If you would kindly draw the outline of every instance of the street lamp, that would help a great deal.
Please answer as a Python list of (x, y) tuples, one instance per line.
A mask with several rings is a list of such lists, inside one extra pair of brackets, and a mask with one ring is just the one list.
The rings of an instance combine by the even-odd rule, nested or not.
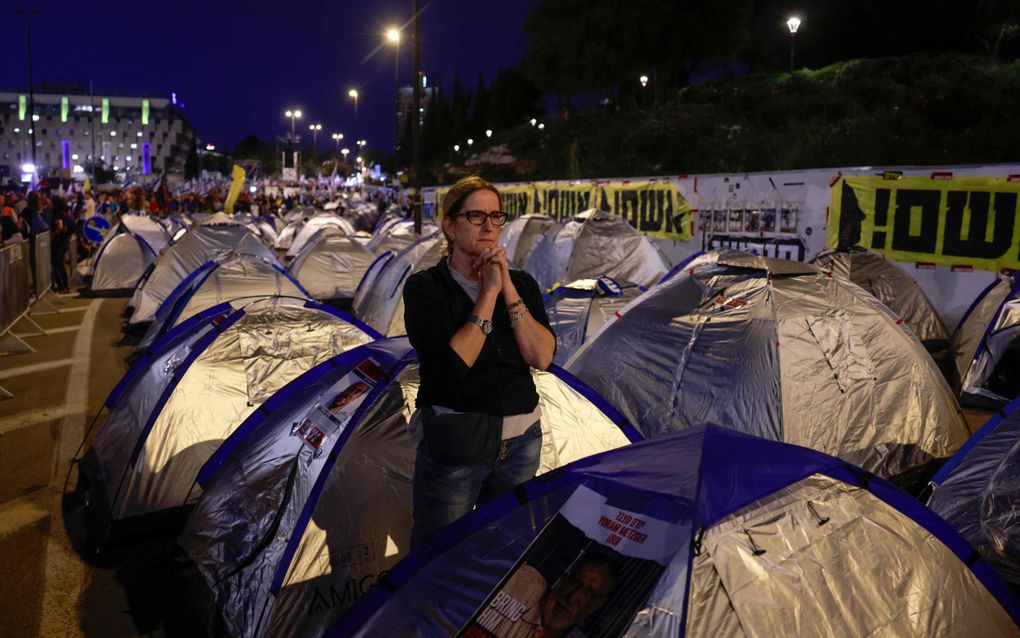
[(337, 150), (337, 154), (339, 155), (340, 149), (340, 143), (344, 138), (344, 134), (337, 132), (331, 134), (331, 138), (335, 141)]
[(349, 97), (353, 98), (354, 102), (355, 116), (355, 123), (357, 123), (358, 102), (359, 94), (357, 90), (352, 88), (348, 92)]
[(801, 23), (801, 19), (795, 16), (788, 19), (786, 23), (790, 33), (791, 38), (790, 41), (790, 72), (793, 73), (795, 66), (794, 59), (795, 36)]
[(343, 148), (340, 152), (342, 154), (344, 163), (346, 166), (346, 160), (347, 156), (350, 152), (351, 151), (347, 148)]
[(317, 134), (322, 128), (322, 124), (313, 124), (308, 127), (313, 133), (313, 152), (317, 157)]
[(642, 75), (638, 78), (640, 83), (643, 88), (646, 87), (649, 79), (647, 75)]
[(296, 119), (300, 119), (302, 116), (302, 112), (296, 109), (293, 109), (285, 111), (285, 116), (291, 119), (291, 135), (294, 136), (295, 134), (295, 123)]
[(396, 28), (389, 28), (386, 32), (386, 40), (395, 47), (395, 64), (394, 87), (395, 111), (395, 148), (399, 147), (400, 142), (399, 137), (399, 71), (400, 31)]
[(491, 138), (493, 133), (494, 132), (490, 129), (486, 129), (485, 134), (487, 138)]

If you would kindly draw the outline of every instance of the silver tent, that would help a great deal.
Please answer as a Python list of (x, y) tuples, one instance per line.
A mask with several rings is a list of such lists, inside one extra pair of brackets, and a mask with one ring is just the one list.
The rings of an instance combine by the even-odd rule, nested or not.
[(353, 236), (356, 231), (352, 223), (346, 219), (332, 214), (320, 214), (307, 220), (297, 232), (286, 253), (286, 258), (293, 259), (300, 253), (308, 241), (319, 231), (327, 227), (337, 229), (342, 235)]
[(353, 309), (355, 316), (387, 337), (405, 334), (402, 289), (410, 275), (435, 265), (441, 257), (445, 248), (445, 242), (441, 238), (440, 233), (436, 232), (407, 246), (391, 259), (381, 259), (377, 262), (378, 268), (370, 268), (360, 285), (354, 303)]
[(988, 407), (999, 407), (1020, 394), (1020, 277), (1015, 274), (1003, 274), (981, 293), (963, 317), (952, 338), (952, 350), (961, 387), (961, 403)]
[(915, 280), (881, 253), (859, 248), (852, 249), (826, 251), (816, 256), (812, 263), (860, 286), (901, 317), (908, 326), (927, 348), (934, 350), (946, 348), (949, 343), (949, 334), (936, 311)]
[(155, 315), (138, 347), (147, 350), (161, 337), (176, 325), (206, 309), (210, 308), (226, 301), (276, 296), (286, 296), (310, 300), (312, 296), (274, 261), (269, 261), (260, 256), (247, 254), (227, 253), (218, 256), (202, 265), (181, 282), (156, 311)]
[(659, 281), (670, 269), (667, 260), (648, 238), (629, 225), (626, 220), (606, 212), (591, 209), (550, 227), (533, 250), (522, 268), (534, 277), (544, 291), (556, 285), (580, 279), (606, 275), (619, 282), (650, 286)]
[(166, 518), (158, 515), (196, 500), (201, 490), (191, 488), (199, 469), (222, 442), (275, 391), (300, 374), (335, 355), (372, 340), (377, 334), (338, 311), (314, 303), (290, 299), (269, 299), (234, 308), (225, 303), (208, 310), (167, 334), (159, 349), (137, 361), (105, 403), (110, 412), (83, 463), (95, 506), (97, 525), (108, 530), (113, 525), (136, 530), (163, 527)]
[(373, 237), (369, 242), (367, 247), (377, 256), (389, 251), (396, 253), (439, 230), (438, 224), (429, 219), (423, 219), (422, 224), (422, 231), (420, 235), (414, 232), (414, 220), (402, 217), (394, 216), (387, 219), (381, 219), (373, 233)]
[[(418, 388), (417, 367), (406, 339), (386, 339), (362, 346), (317, 367), (282, 389), (211, 457), (198, 478), (205, 491), (178, 540), (207, 580), (232, 634), (239, 636), (317, 636), (409, 550), (411, 519), (411, 484), (417, 440), (409, 424)], [(635, 434), (609, 406), (561, 371), (535, 373), (542, 409), (543, 442), (540, 474), (593, 453), (626, 445)], [(362, 391), (352, 403), (345, 400), (356, 386)]]
[[(551, 479), (536, 478), (511, 495), (492, 501), (450, 526), (441, 537), (402, 561), (325, 635), (331, 638), (484, 636), (533, 637), (538, 626), (561, 630), (557, 635), (640, 638), (859, 637), (964, 637), (1019, 636), (1020, 601), (956, 533), (925, 507), (880, 478), (826, 455), (708, 425), (656, 440), (642, 442), (582, 460), (564, 468)], [(592, 578), (583, 565), (601, 565)]]
[(539, 214), (529, 214), (510, 221), (501, 229), (498, 242), (507, 252), (507, 257), (511, 267), (520, 268), (527, 260), (534, 248), (544, 235), (556, 222), (552, 217)]
[(133, 290), (147, 269), (158, 257), (171, 241), (171, 236), (163, 225), (151, 217), (136, 215), (123, 215), (118, 224), (104, 239), (91, 263), (88, 273), (91, 278), (89, 288), (92, 293), (109, 293)]
[(1020, 502), (1020, 399), (1015, 399), (987, 422), (939, 471), (931, 480), (932, 491), (927, 505), (962, 534), (999, 575), (1015, 587), (1020, 586), (1020, 527), (1016, 515)]
[(648, 289), (635, 285), (622, 285), (607, 277), (595, 279), (582, 279), (556, 288), (543, 296), (544, 306), (557, 341), (554, 362), (562, 366), (583, 343), (627, 305)]
[(276, 258), (272, 251), (242, 225), (234, 223), (222, 224), (197, 224), (159, 257), (137, 289), (131, 303), (133, 311), (128, 323), (133, 324), (151, 321), (160, 305), (186, 277), (207, 262), (215, 259), (220, 255), (231, 252), (253, 254), (274, 262)]
[(308, 292), (314, 299), (353, 299), (359, 284), (369, 267), (375, 260), (374, 255), (359, 241), (352, 236), (338, 234), (334, 228), (326, 227), (317, 232), (305, 245), (303, 249), (288, 266), (288, 271)]
[(953, 453), (970, 435), (951, 390), (919, 340), (899, 324), (897, 316), (860, 288), (808, 264), (726, 251), (710, 252), (690, 263), (687, 269), (646, 292), (578, 350), (566, 367), (617, 406), (647, 438), (709, 422), (761, 437), (806, 446), (850, 461), (882, 476), (893, 476)]

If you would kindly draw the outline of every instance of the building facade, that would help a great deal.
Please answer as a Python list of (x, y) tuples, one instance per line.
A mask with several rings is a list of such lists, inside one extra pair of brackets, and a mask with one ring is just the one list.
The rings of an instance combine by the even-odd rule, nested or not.
[[(35, 93), (32, 101), (26, 92), (0, 92), (0, 180), (21, 181), (28, 164), (33, 166), (40, 177), (56, 176), (84, 178), (95, 157), (106, 170), (112, 170), (121, 177), (162, 173), (183, 173), (186, 159), (192, 143), (201, 144), (196, 132), (185, 117), (182, 105), (178, 105), (175, 98), (92, 95), (68, 86), (67, 90)], [(33, 127), (35, 136), (35, 154), (31, 153)]]

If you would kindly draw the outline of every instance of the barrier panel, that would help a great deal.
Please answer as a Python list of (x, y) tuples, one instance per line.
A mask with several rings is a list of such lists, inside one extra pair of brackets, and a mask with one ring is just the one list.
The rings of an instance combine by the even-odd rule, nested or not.
[(0, 335), (5, 334), (21, 316), (25, 314), (29, 308), (30, 295), (29, 241), (20, 241), (3, 247), (0, 251)]
[(35, 264), (35, 285), (34, 289), (37, 298), (41, 299), (45, 293), (51, 290), (52, 286), (52, 271), (50, 237), (50, 231), (35, 235), (35, 250), (34, 254)]

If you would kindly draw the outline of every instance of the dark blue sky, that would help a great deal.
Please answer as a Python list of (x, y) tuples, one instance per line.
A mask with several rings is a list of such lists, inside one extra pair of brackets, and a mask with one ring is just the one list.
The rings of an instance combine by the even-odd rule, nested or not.
[[(102, 0), (14, 0), (0, 8), (0, 23), (6, 27), (0, 41), (0, 86), (28, 85), (24, 18), (13, 13), (17, 6), (41, 11), (32, 23), (34, 77), (36, 85), (46, 82), (94, 82), (95, 92), (143, 92), (167, 96), (174, 90), (185, 103), (188, 117), (206, 140), (230, 150), (243, 136), (254, 133), (267, 140), (289, 131), (290, 123), (283, 111), (294, 105), (305, 113), (298, 130), (309, 136), (308, 123), (322, 123), (318, 144), (321, 153), (331, 148), (330, 132), (343, 131), (346, 139), (367, 138), (369, 146), (390, 150), (394, 141), (394, 50), (383, 42), (386, 25), (407, 23), (400, 49), (401, 85), (411, 84), (410, 0), (352, 0), (333, 2), (290, 0), (285, 2), (168, 0), (152, 2), (109, 2)], [(535, 0), (474, 1), (470, 0), (421, 0), (421, 61), (431, 85), (436, 78), (448, 89), (456, 71), (469, 89), (474, 87), (480, 70), (490, 83), (499, 68), (518, 64), (527, 46), (522, 26)], [(360, 92), (356, 127), (353, 100), (346, 95), (353, 86)]]

